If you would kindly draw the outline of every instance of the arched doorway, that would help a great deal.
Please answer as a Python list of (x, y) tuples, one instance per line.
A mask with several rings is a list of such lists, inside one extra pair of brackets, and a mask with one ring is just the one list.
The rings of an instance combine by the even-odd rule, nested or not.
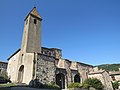
[(74, 82), (76, 82), (80, 83), (80, 75), (78, 74), (77, 73), (74, 77)]
[(61, 73), (60, 73), (56, 75), (56, 84), (60, 86), (61, 89), (65, 89), (65, 75)]
[(18, 74), (18, 82), (21, 83), (22, 83), (23, 79), (24, 69), (24, 65), (23, 65), (21, 66), (20, 66)]

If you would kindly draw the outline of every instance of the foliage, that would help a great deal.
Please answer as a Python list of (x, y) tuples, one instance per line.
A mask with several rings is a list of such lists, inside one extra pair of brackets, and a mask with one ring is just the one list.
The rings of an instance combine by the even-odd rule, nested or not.
[(118, 89), (119, 83), (117, 82), (120, 82), (120, 81), (116, 81), (112, 83), (112, 85), (114, 89)]
[(120, 65), (120, 64), (104, 64), (96, 66), (100, 69), (103, 69), (107, 71), (119, 71)]
[(93, 87), (89, 84), (84, 82), (83, 84), (83, 88), (90, 89), (88, 88)]
[(99, 80), (96, 78), (89, 78), (85, 80), (83, 84), (83, 87), (88, 88), (92, 87), (99, 90), (103, 90), (104, 87), (100, 80)]
[(60, 87), (58, 85), (54, 84), (44, 84), (39, 88), (51, 89), (60, 89)]
[(16, 86), (16, 84), (10, 83), (8, 84), (0, 84), (0, 87), (7, 87)]
[(8, 79), (7, 73), (6, 70), (2, 70), (0, 74), (0, 77), (3, 77), (4, 79)]
[(68, 86), (68, 88), (81, 88), (83, 86), (79, 83), (70, 83)]
[(0, 75), (0, 84), (3, 83), (7, 83), (7, 82), (11, 83), (11, 82), (8, 78), (6, 70), (2, 69), (4, 70), (1, 70)]

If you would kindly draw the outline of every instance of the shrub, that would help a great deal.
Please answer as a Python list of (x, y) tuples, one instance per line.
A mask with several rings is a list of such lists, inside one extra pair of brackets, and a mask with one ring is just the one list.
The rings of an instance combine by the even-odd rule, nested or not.
[(4, 79), (8, 79), (7, 73), (6, 70), (2, 70), (0, 74), (0, 77), (3, 77)]
[(0, 74), (0, 84), (3, 83), (7, 83), (7, 82), (11, 83), (10, 78), (9, 80), (7, 74), (6, 70), (3, 69)]
[(60, 87), (58, 85), (54, 84), (44, 84), (40, 87), (42, 88), (49, 89), (60, 89)]
[(99, 80), (96, 78), (89, 78), (85, 80), (83, 84), (83, 87), (87, 88), (92, 87), (99, 90), (103, 90), (104, 87), (100, 80)]
[(120, 81), (116, 81), (112, 83), (112, 85), (114, 89), (118, 89), (119, 83), (117, 82), (120, 82)]
[(68, 88), (81, 88), (83, 86), (79, 83), (70, 83), (68, 86)]

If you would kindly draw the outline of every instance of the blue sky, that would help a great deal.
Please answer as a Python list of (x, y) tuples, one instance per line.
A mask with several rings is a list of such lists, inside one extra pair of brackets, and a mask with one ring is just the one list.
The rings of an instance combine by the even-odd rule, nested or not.
[[(49, 47), (54, 47), (62, 49), (63, 58), (67, 58), (68, 59), (85, 63), (95, 65), (104, 64), (109, 63), (107, 64), (116, 63), (120, 63), (120, 0), (36, 0), (37, 4), (36, 5), (38, 11), (42, 17), (43, 18), (42, 25), (42, 46)], [(33, 8), (35, 0), (0, 0), (0, 42), (1, 40), (0, 47), (0, 60), (8, 61), (7, 60), (7, 58), (18, 49), (20, 48), (21, 44), (24, 23), (24, 19), (30, 10)]]

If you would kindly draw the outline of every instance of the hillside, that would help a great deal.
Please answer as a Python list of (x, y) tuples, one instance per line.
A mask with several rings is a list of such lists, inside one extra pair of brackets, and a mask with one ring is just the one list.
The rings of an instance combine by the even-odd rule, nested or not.
[(96, 66), (99, 68), (97, 69), (103, 69), (107, 71), (119, 71), (120, 65), (120, 64), (104, 64)]

